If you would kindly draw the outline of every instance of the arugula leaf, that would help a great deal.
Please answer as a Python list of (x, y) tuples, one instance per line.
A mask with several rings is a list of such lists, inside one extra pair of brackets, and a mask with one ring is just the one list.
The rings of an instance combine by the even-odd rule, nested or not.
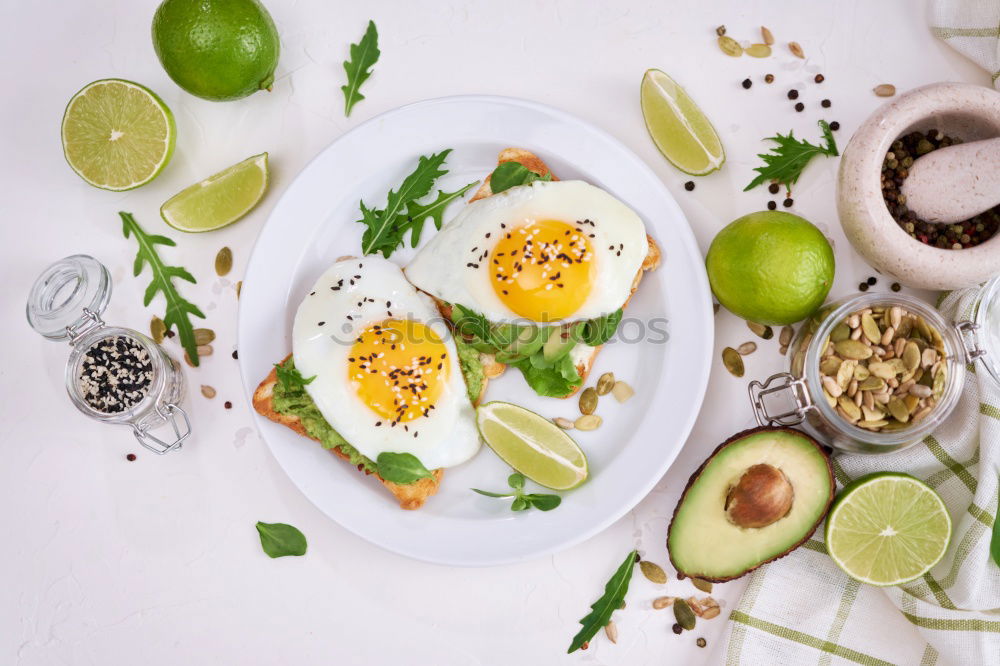
[(378, 455), (376, 462), (379, 476), (386, 481), (404, 485), (413, 483), (423, 478), (434, 478), (433, 473), (426, 469), (417, 457), (409, 453), (401, 453), (383, 452)]
[(997, 516), (994, 521), (991, 538), (990, 551), (993, 561), (1000, 567), (1000, 506), (997, 507)]
[(551, 174), (540, 175), (528, 169), (520, 163), (511, 161), (500, 164), (492, 173), (490, 179), (490, 189), (495, 194), (516, 186), (528, 184), (537, 180), (546, 181), (552, 181)]
[(307, 549), (307, 542), (303, 533), (293, 526), (282, 523), (269, 524), (257, 521), (256, 526), (263, 550), (271, 559), (286, 556), (301, 556), (305, 554)]
[(411, 247), (416, 247), (422, 232), (423, 224), (429, 216), (432, 220), (436, 229), (441, 229), (443, 222), (443, 214), (448, 205), (453, 201), (460, 198), (470, 189), (479, 184), (479, 181), (475, 181), (454, 192), (447, 193), (439, 189), (437, 199), (427, 204), (421, 204), (411, 201), (407, 206), (407, 217), (408, 226), (411, 230)]
[(199, 366), (199, 358), (190, 314), (204, 319), (206, 317), (198, 307), (181, 297), (171, 279), (176, 278), (196, 284), (195, 278), (184, 268), (164, 265), (155, 248), (156, 245), (175, 246), (175, 242), (169, 238), (159, 235), (149, 235), (137, 223), (131, 213), (121, 211), (119, 214), (123, 223), (123, 233), (126, 238), (134, 237), (138, 244), (138, 251), (133, 266), (133, 276), (139, 276), (145, 264), (148, 264), (152, 273), (152, 279), (144, 295), (143, 304), (147, 307), (158, 292), (162, 293), (166, 301), (166, 313), (162, 319), (167, 329), (176, 326), (181, 344), (187, 353), (192, 365)]
[(287, 366), (283, 363), (276, 363), (274, 366), (276, 371), (276, 375), (279, 381), (291, 387), (303, 387), (309, 384), (316, 379), (315, 375), (305, 379), (301, 374), (298, 369), (293, 366)]
[(613, 336), (623, 316), (623, 309), (618, 310), (605, 316), (589, 320), (584, 324), (582, 335), (582, 341), (589, 346), (595, 347), (603, 344), (610, 340)]
[(786, 137), (780, 134), (766, 139), (779, 144), (768, 153), (757, 155), (764, 160), (765, 165), (754, 169), (758, 174), (743, 191), (747, 191), (766, 182), (771, 181), (781, 184), (790, 189), (797, 181), (801, 173), (812, 158), (817, 155), (835, 156), (839, 155), (835, 140), (828, 124), (824, 119), (818, 123), (822, 130), (825, 146), (819, 146), (795, 139), (791, 130)]
[(386, 209), (380, 210), (366, 207), (363, 201), (359, 203), (363, 219), (357, 221), (367, 226), (362, 238), (362, 254), (367, 255), (380, 252), (387, 258), (402, 244), (405, 233), (410, 224), (405, 212), (410, 204), (425, 196), (429, 193), (438, 177), (448, 172), (441, 168), (451, 149), (429, 156), (421, 156), (414, 171), (407, 176), (397, 191), (388, 191)]
[(543, 511), (547, 511), (557, 508), (561, 503), (561, 497), (553, 494), (527, 494), (523, 492), (525, 477), (516, 471), (508, 477), (508, 485), (513, 489), (514, 493), (498, 493), (471, 488), (475, 492), (482, 495), (495, 498), (515, 497), (510, 507), (512, 511), (523, 511), (533, 507)]
[(359, 43), (350, 45), (350, 60), (343, 61), (343, 67), (347, 75), (347, 84), (341, 87), (345, 100), (345, 116), (349, 116), (354, 105), (365, 98), (359, 91), (360, 86), (370, 77), (372, 68), (378, 60), (380, 53), (378, 46), (378, 33), (374, 22), (370, 20), (365, 33)]
[(593, 638), (596, 633), (610, 621), (613, 611), (620, 608), (628, 589), (637, 557), (637, 552), (632, 550), (606, 584), (604, 589), (604, 593), (591, 607), (591, 612), (579, 621), (582, 627), (573, 639), (567, 653), (571, 653), (577, 650), (586, 642)]
[[(473, 336), (479, 340), (488, 344), (491, 342), (491, 325), (485, 316), (471, 309), (459, 304), (453, 304), (451, 318), (456, 330), (461, 334), (467, 336)], [(490, 344), (491, 349), (496, 349), (492, 344)]]

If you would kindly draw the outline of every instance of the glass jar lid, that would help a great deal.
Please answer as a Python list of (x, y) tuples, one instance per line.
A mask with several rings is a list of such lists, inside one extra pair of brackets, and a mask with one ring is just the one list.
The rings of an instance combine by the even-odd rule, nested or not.
[(110, 300), (112, 285), (108, 271), (100, 262), (88, 255), (79, 254), (67, 257), (52, 264), (41, 273), (31, 288), (26, 309), (27, 319), (34, 330), (50, 340), (59, 341), (70, 339), (92, 323), (106, 308)]
[(1000, 385), (1000, 277), (996, 277), (983, 287), (974, 319), (976, 326), (976, 339), (979, 349), (984, 353), (978, 358), (997, 384)]

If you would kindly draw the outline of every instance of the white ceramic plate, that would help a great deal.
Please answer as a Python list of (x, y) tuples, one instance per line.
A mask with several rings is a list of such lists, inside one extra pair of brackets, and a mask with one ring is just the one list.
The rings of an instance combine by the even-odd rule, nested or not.
[[(484, 177), (495, 167), (498, 152), (507, 146), (521, 147), (539, 154), (561, 179), (579, 178), (606, 189), (636, 210), (663, 251), (662, 267), (646, 276), (629, 306), (617, 337), (599, 356), (590, 381), (609, 370), (635, 387), (636, 397), (622, 405), (606, 396), (598, 408), (605, 423), (596, 432), (571, 432), (589, 458), (590, 479), (578, 489), (564, 494), (562, 506), (552, 512), (510, 512), (509, 502), (472, 494), (470, 487), (503, 491), (510, 469), (485, 446), (469, 463), (446, 471), (439, 492), (418, 511), (403, 511), (383, 487), (304, 437), (258, 416), (257, 423), (274, 456), (291, 479), (316, 506), (345, 528), (382, 547), (413, 558), (442, 564), (480, 566), (525, 560), (568, 547), (602, 531), (638, 503), (661, 478), (687, 438), (700, 407), (708, 380), (713, 338), (712, 302), (701, 257), (685, 217), (665, 187), (642, 161), (613, 137), (569, 114), (535, 103), (502, 97), (464, 96), (418, 102), (380, 115), (337, 139), (302, 171), (280, 199), (259, 236), (246, 271), (239, 311), (238, 349), (247, 396), (276, 362), (289, 354), (291, 323), (302, 296), (336, 257), (358, 253), (363, 225), (357, 224), (359, 199), (382, 206), (387, 189), (397, 186), (422, 155), (453, 147), (439, 186), (447, 190)], [(487, 399), (513, 401), (548, 416), (576, 417), (577, 400), (539, 398), (528, 388), (516, 370), (489, 384)], [(412, 254), (407, 250), (391, 257), (403, 266)], [(424, 240), (434, 232), (428, 224)]]

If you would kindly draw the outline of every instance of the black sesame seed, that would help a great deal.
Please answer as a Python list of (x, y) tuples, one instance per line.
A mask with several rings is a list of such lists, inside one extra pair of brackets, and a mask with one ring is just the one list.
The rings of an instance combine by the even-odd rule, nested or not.
[(831, 101), (828, 99), (823, 99), (821, 102), (821, 106), (824, 108), (829, 108), (831, 105)]
[(801, 102), (797, 102), (794, 107), (797, 112), (802, 112), (804, 109), (804, 104)]
[(830, 128), (832, 131), (836, 131), (840, 129), (840, 124), (838, 121), (834, 121), (829, 124)]
[(752, 83), (751, 79), (747, 78), (743, 80), (741, 85), (744, 89), (748, 89), (752, 87)]
[(775, 201), (771, 200), (772, 201), (768, 201), (767, 206), (768, 210), (775, 210), (777, 206), (777, 205)]
[(791, 207), (794, 203), (793, 199), (789, 197), (783, 200), (782, 205), (787, 208)]
[(790, 100), (794, 100), (798, 98), (799, 94), (797, 90), (796, 89), (792, 89), (788, 91), (787, 96)]
[(695, 183), (692, 181), (687, 181), (684, 185), (685, 189), (688, 191), (693, 191), (695, 188)]
[(874, 286), (876, 284), (877, 280), (874, 276), (870, 276), (867, 280), (867, 284), (870, 286)]

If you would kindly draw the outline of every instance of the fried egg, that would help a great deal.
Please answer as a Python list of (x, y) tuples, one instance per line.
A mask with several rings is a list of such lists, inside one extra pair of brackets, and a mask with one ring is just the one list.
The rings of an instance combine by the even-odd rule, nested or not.
[(293, 353), (295, 365), (303, 377), (316, 377), (304, 387), (327, 422), (363, 455), (375, 461), (381, 452), (412, 453), (429, 469), (455, 466), (471, 458), (479, 449), (480, 441), (455, 345), (432, 300), (409, 284), (396, 264), (377, 257), (338, 260), (318, 279), (297, 310), (293, 327)]
[(441, 300), (472, 308), (494, 322), (550, 322), (592, 319), (618, 310), (630, 296), (632, 284), (649, 250), (643, 222), (632, 209), (605, 191), (582, 181), (535, 181), (471, 203), (428, 242), (405, 269), (406, 276), (417, 288)]

